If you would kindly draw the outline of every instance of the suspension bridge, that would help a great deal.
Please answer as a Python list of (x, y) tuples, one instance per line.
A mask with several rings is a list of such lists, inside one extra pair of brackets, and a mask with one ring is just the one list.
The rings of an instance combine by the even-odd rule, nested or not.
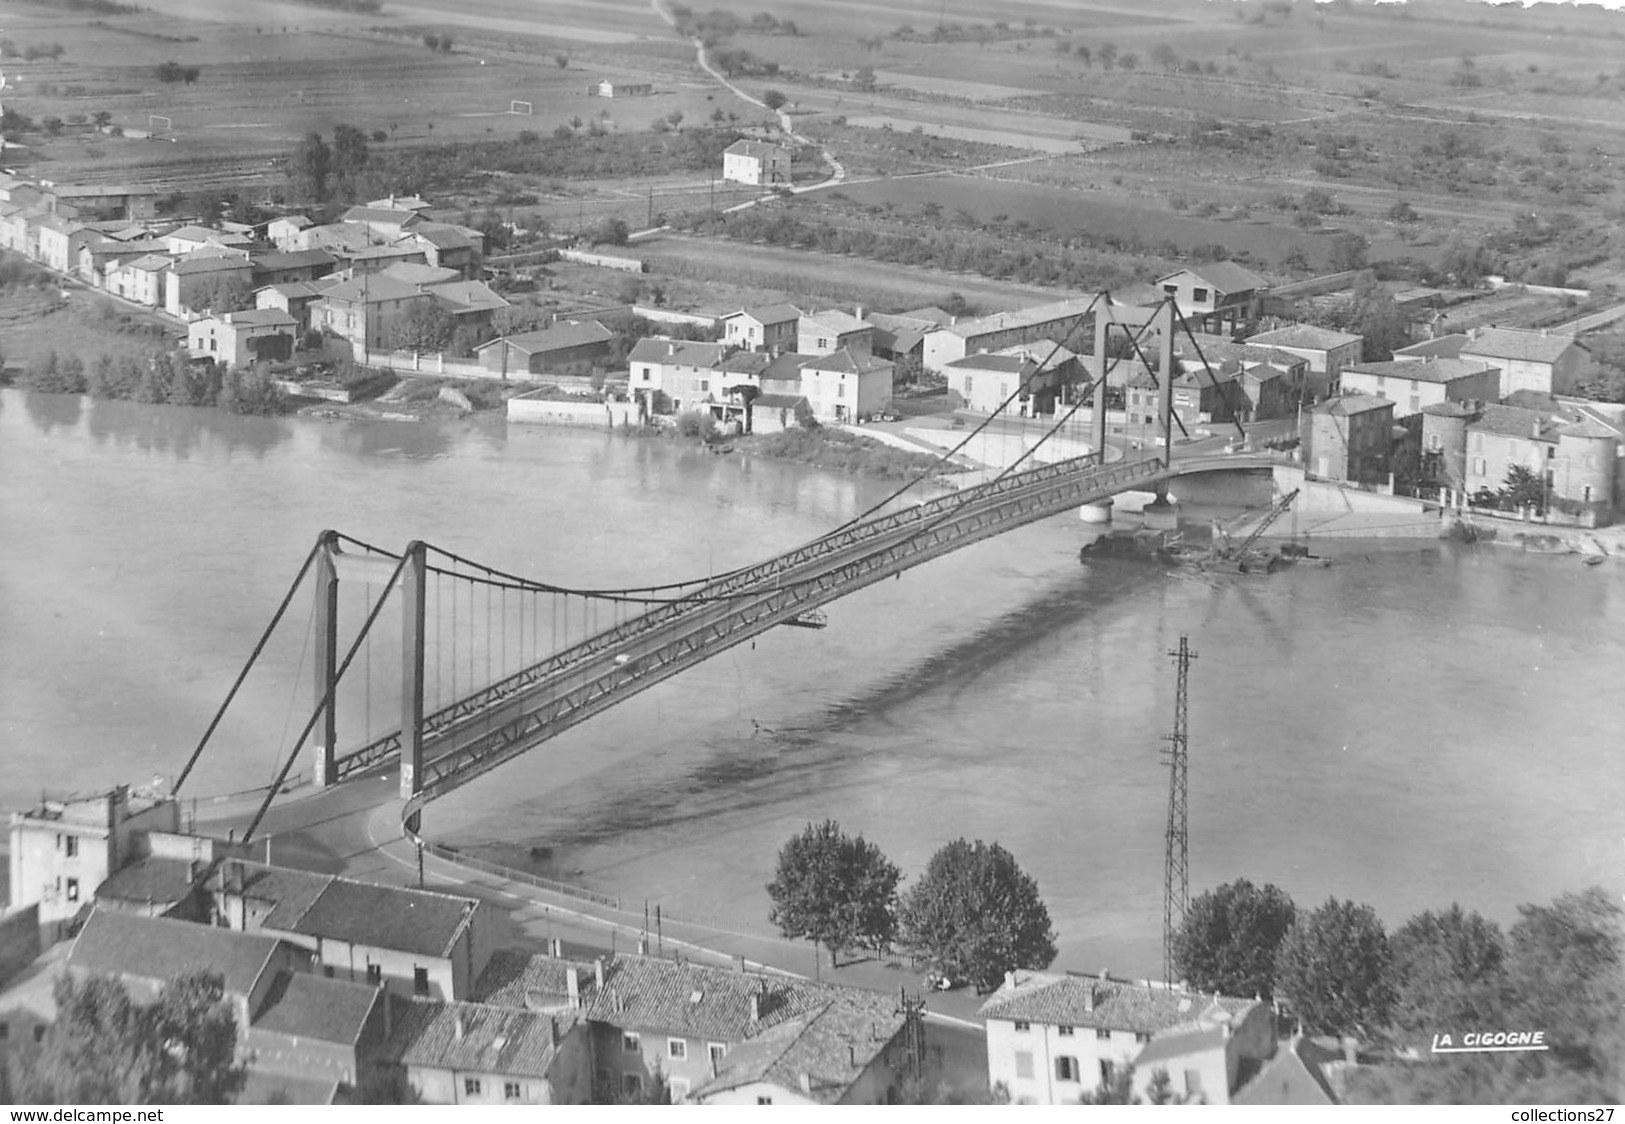
[[(1132, 490), (1166, 495), (1169, 480), (1186, 473), (1257, 468), (1276, 463), (1273, 457), (1238, 454), (1176, 458), (1171, 387), (1174, 334), (1181, 329), (1197, 345), (1170, 300), (1151, 308), (1116, 306), (1104, 292), (1078, 318), (1079, 330), (1093, 316), (1094, 350), (1089, 379), (1038, 439), (992, 480), (920, 502), (908, 495), (935, 474), (922, 472), (879, 503), (826, 534), (773, 558), (717, 576), (631, 588), (595, 589), (564, 587), (525, 578), (419, 540), (396, 552), (330, 529), (320, 535), (244, 667), (173, 785), (178, 796), (262, 652), (302, 590), (314, 596), (311, 656), (313, 706), (242, 840), (252, 837), (295, 764), (308, 753), (314, 782), (320, 789), (397, 769), (405, 825), (413, 832), (423, 805), (650, 687), (776, 626), (820, 627), (822, 605), (991, 536)], [(398, 728), (345, 747), (340, 740), (341, 686), (364, 676), (371, 717), (372, 640), (390, 631), (379, 624), (392, 601), (399, 611)], [(1159, 438), (1142, 456), (1113, 460), (1108, 457), (1105, 391), (1110, 369), (1132, 355), (1159, 383)], [(1049, 363), (1038, 364), (996, 410), (942, 455), (945, 463), (1041, 384), (1049, 372)], [(1088, 453), (1040, 464), (1036, 454), (1055, 435), (1080, 432), (1073, 415), (1090, 406)], [(363, 589), (364, 618), (341, 653), (340, 588)]]

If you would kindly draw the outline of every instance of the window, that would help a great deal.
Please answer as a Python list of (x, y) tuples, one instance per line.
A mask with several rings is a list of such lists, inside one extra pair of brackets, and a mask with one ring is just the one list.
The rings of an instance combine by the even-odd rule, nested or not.
[(637, 1033), (625, 1032), (622, 1038), (622, 1052), (628, 1054), (636, 1054), (640, 1052), (641, 1048), (640, 1038)]
[(773, 1103), (771, 1096), (758, 1096), (755, 1102), (759, 1105), (770, 1105)]
[(1382, 375), (1378, 375), (1376, 379), (1376, 383), (1379, 394), (1382, 394), (1383, 390), (1385, 387), (1386, 377)]
[(1473, 452), (1482, 452), (1483, 448), (1483, 436), (1482, 432), (1477, 432), (1473, 434)]
[(1109, 1087), (1113, 1081), (1114, 1069), (1114, 1063), (1109, 1060), (1103, 1059), (1099, 1061), (1100, 1079), (1100, 1083)]
[(1014, 1030), (1018, 1033), (1026, 1032), (1030, 1030), (1030, 1022), (1018, 1020), (1014, 1024)]
[(1209, 297), (1209, 290), (1204, 287), (1195, 287), (1192, 291), (1192, 298), (1193, 302), (1199, 303), (1207, 301)]
[(1062, 1025), (1058, 1027), (1058, 1036), (1069, 1037), (1074, 1036), (1075, 1028), (1069, 1025)]
[(703, 393), (708, 392), (708, 380), (703, 379), (699, 381), (699, 390)]
[(67, 901), (76, 903), (79, 899), (79, 879), (71, 877), (67, 879)]
[(1104, 1028), (1096, 1028), (1096, 1038), (1102, 1040), (1110, 1040), (1112, 1032), (1108, 1029)]
[(1419, 388), (1419, 382), (1415, 379), (1409, 380), (1409, 389), (1416, 392)]
[(77, 856), (79, 841), (77, 837), (70, 834), (65, 837), (65, 852), (67, 857), (72, 858)]
[(712, 1042), (707, 1044), (707, 1052), (713, 1071), (718, 1067), (725, 1053), (726, 1049), (725, 1045), (721, 1043)]
[(675, 1103), (687, 1098), (690, 1090), (690, 1083), (687, 1079), (673, 1078), (668, 1083), (671, 1101)]
[(1147, 1043), (1151, 1041), (1152, 1035), (1148, 1032), (1137, 1032), (1135, 1036), (1137, 1043)]
[(1547, 459), (1554, 459), (1556, 451), (1555, 447), (1547, 447), (1546, 454)]
[(687, 1043), (685, 1039), (677, 1038), (668, 1038), (668, 1057), (674, 1059), (685, 1060), (687, 1056)]
[(481, 1096), (482, 1088), (481, 1080), (477, 1078), (464, 1078), (464, 1092), (466, 1096)]
[(413, 972), (413, 980), (414, 994), (418, 996), (427, 996), (429, 992), (428, 972), (426, 968), (414, 967)]
[(826, 338), (819, 338), (816, 345), (820, 348), (830, 348), (830, 341)]
[(1409, 413), (1413, 414), (1420, 411), (1420, 399), (1418, 395), (1411, 395), (1409, 398)]
[(1442, 449), (1442, 439), (1440, 435), (1436, 433), (1431, 433), (1428, 438), (1428, 447), (1433, 450), (1437, 451)]
[(972, 376), (966, 373), (964, 384), (964, 392), (967, 398), (972, 394)]
[(1472, 460), (1472, 473), (1476, 476), (1482, 476), (1486, 475), (1486, 463), (1483, 457), (1474, 457)]
[(623, 1075), (623, 1091), (626, 1096), (633, 1097), (640, 1095), (643, 1086), (640, 1075), (628, 1073)]
[(1018, 1051), (1015, 1055), (1016, 1077), (1031, 1079), (1034, 1075), (1033, 1053), (1029, 1051)]
[(366, 981), (369, 985), (378, 986), (381, 982), (382, 976), (381, 965), (369, 963), (366, 967)]
[(1055, 1060), (1055, 1075), (1057, 1081), (1075, 1082), (1080, 1080), (1078, 1063), (1075, 1058), (1067, 1056), (1057, 1056)]
[(10, 1027), (8, 1022), (0, 1022), (0, 1042), (9, 1039), (9, 1033)]
[(1201, 1093), (1202, 1085), (1200, 1071), (1195, 1069), (1185, 1069), (1184, 1074), (1184, 1080), (1187, 1095), (1195, 1095)]
[(837, 398), (844, 398), (845, 387), (844, 383), (837, 385)]
[(1162, 287), (1165, 294), (1172, 296), (1177, 296), (1178, 290), (1177, 285), (1171, 284), (1164, 284)]
[(515, 1082), (504, 1082), (504, 1099), (510, 1101), (520, 1099), (521, 1093), (521, 1087), (519, 1083)]
[(641, 378), (643, 382), (651, 382), (651, 368), (645, 366), (642, 370)]
[(38, 1043), (43, 1041), (47, 1027), (43, 1022), (35, 1025), (32, 1029), (32, 1034), (34, 1042)]

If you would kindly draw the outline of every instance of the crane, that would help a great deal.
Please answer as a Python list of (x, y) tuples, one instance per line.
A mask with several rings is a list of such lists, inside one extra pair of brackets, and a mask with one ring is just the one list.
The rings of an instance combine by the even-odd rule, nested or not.
[(1221, 560), (1233, 560), (1246, 573), (1246, 554), (1261, 536), (1288, 510), (1299, 493), (1297, 488), (1279, 498), (1249, 535), (1237, 546), (1232, 546), (1229, 541), (1229, 536), (1219, 527), (1220, 533), (1225, 538), (1225, 545), (1214, 547), (1214, 558)]

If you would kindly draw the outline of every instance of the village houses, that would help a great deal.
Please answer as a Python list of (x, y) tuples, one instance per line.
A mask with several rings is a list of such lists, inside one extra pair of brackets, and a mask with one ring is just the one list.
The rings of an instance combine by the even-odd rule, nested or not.
[(723, 341), (731, 346), (768, 352), (772, 354), (797, 350), (799, 320), (802, 314), (793, 305), (777, 304), (743, 309), (722, 318), (724, 332)]
[(791, 158), (789, 150), (781, 146), (757, 140), (740, 139), (725, 149), (722, 178), (727, 181), (756, 186), (767, 186), (790, 183), (791, 174)]
[(1395, 404), (1395, 417), (1404, 418), (1419, 414), (1424, 407), (1446, 401), (1497, 401), (1502, 374), (1498, 369), (1460, 359), (1431, 358), (1423, 360), (1355, 364), (1344, 369), (1340, 377), (1344, 394), (1365, 395), (1391, 399)]

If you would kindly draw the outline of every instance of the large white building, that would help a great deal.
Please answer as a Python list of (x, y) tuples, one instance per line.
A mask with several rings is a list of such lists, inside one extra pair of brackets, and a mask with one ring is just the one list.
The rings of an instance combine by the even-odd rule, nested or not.
[(724, 153), (723, 180), (761, 186), (789, 183), (791, 178), (791, 156), (788, 150), (780, 146), (760, 141), (741, 139), (728, 147)]

